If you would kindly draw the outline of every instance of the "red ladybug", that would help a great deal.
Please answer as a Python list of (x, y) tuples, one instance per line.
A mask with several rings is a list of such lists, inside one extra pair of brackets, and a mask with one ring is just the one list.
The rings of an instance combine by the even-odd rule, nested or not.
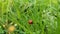
[(33, 24), (33, 21), (31, 20), (29, 20), (29, 24)]

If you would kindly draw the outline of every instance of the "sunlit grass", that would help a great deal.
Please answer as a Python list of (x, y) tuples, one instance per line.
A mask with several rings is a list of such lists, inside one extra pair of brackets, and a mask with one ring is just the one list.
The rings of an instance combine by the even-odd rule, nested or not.
[[(4, 33), (9, 34), (60, 34), (59, 30), (60, 32), (60, 24), (59, 26), (60, 22), (60, 1), (58, 0), (0, 0), (0, 34), (6, 34)], [(8, 30), (11, 30), (10, 26), (13, 26), (12, 29), (13, 27), (13, 31), (12, 32)], [(29, 20), (32, 20), (32, 24), (29, 24)]]

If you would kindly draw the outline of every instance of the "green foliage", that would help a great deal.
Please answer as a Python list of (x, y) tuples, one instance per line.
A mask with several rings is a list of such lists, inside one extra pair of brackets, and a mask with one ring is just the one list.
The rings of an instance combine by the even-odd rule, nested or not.
[[(0, 34), (6, 34), (4, 33), (9, 34), (8, 28), (10, 28), (8, 27), (12, 25), (15, 26), (15, 30), (12, 32), (9, 33), (11, 34), (60, 34), (60, 0), (0, 0)], [(34, 24), (29, 24), (29, 20), (30, 20), (34, 21), (32, 23)], [(5, 28), (4, 26), (5, 24)]]

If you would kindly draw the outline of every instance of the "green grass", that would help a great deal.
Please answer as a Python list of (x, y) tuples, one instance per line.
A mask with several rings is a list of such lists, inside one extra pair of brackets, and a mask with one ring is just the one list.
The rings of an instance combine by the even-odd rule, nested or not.
[[(60, 34), (60, 0), (0, 0), (0, 34), (8, 34), (8, 30), (7, 30), (9, 28), (9, 26), (14, 25), (16, 29), (13, 32), (10, 32), (10, 34)], [(33, 21), (33, 24), (30, 24), (28, 23), (29, 20), (32, 20)], [(3, 25), (6, 25), (6, 27), (4, 28)], [(6, 24), (7, 24), (7, 25)]]

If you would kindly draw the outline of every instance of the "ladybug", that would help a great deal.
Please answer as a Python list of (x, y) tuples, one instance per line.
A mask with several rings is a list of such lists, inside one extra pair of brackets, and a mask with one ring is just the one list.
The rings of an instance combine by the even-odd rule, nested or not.
[(29, 24), (33, 24), (33, 21), (31, 20), (29, 20)]

